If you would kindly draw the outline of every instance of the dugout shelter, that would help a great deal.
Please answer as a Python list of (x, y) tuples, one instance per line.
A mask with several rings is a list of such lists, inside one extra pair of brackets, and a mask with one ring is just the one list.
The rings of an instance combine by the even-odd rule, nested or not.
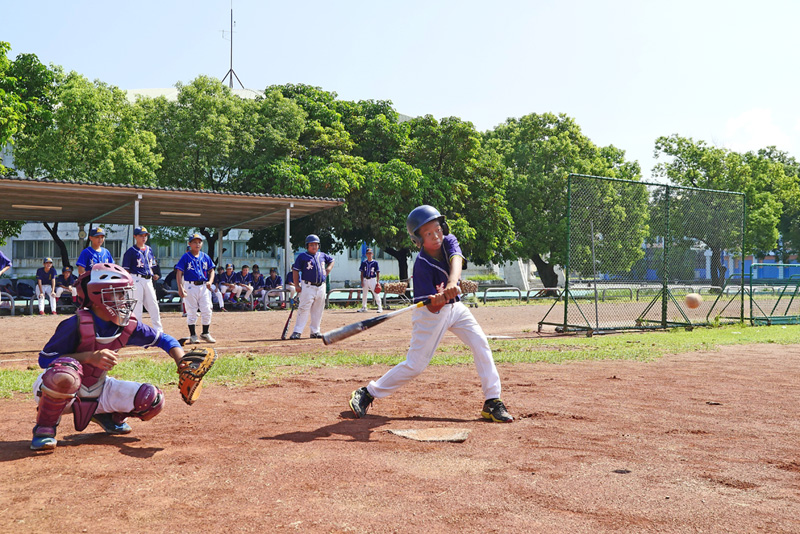
[(129, 224), (135, 226), (163, 226), (210, 227), (217, 230), (217, 255), (222, 258), (222, 235), (225, 230), (236, 229), (258, 230), (284, 224), (285, 228), (284, 273), (291, 265), (289, 257), (291, 228), (291, 221), (344, 204), (344, 199), (336, 198), (261, 194), (242, 192), (225, 192), (180, 188), (146, 187), (123, 184), (114, 184), (20, 177), (0, 177), (0, 218), (6, 220), (27, 221), (70, 222), (92, 226), (98, 224)]

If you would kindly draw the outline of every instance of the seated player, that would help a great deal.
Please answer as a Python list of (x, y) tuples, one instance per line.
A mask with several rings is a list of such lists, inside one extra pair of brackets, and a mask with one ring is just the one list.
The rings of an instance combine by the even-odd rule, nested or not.
[(241, 272), (237, 273), (236, 282), (239, 289), (238, 298), (241, 301), (251, 302), (250, 300), (254, 290), (254, 283), (253, 274), (249, 272), (249, 265), (243, 265)]
[(260, 273), (260, 267), (255, 263), (252, 267), (253, 284), (253, 288), (254, 308), (258, 310), (261, 306), (264, 293), (264, 277), (262, 273)]
[(216, 279), (219, 290), (228, 301), (236, 303), (238, 300), (241, 290), (237, 284), (236, 281), (238, 274), (234, 270), (234, 265), (230, 264), (226, 264), (225, 271), (220, 275)]
[(267, 308), (271, 300), (277, 299), (282, 309), (286, 307), (284, 294), (281, 290), (283, 289), (283, 282), (281, 278), (278, 274), (277, 268), (271, 268), (269, 277), (265, 277), (264, 286), (266, 292)]
[(63, 413), (73, 412), (76, 430), (83, 431), (91, 421), (98, 423), (108, 434), (128, 434), (132, 429), (125, 420), (129, 417), (137, 417), (144, 421), (153, 419), (164, 407), (164, 393), (152, 384), (119, 380), (106, 375), (119, 361), (117, 351), (124, 346), (133, 345), (146, 347), (157, 346), (169, 354), (180, 367), (184, 352), (177, 340), (138, 321), (132, 315), (135, 300), (133, 279), (123, 268), (114, 264), (98, 263), (81, 275), (77, 282), (79, 308), (75, 315), (61, 322), (53, 335), (39, 354), (39, 365), (46, 370), (36, 379), (33, 389), (38, 405), (36, 424), (33, 429), (32, 450), (53, 450), (56, 446), (56, 430)]
[(76, 284), (77, 278), (72, 273), (72, 268), (66, 265), (62, 270), (62, 274), (57, 277), (55, 282), (56, 286), (56, 291), (55, 295), (57, 299), (60, 299), (63, 293), (67, 292), (71, 294), (73, 304), (77, 298), (77, 291)]
[(221, 290), (219, 281), (222, 274), (224, 274), (225, 270), (222, 266), (218, 266), (214, 284), (212, 284), (211, 293), (212, 303), (215, 307), (216, 312), (218, 306), (220, 311), (226, 311), (224, 304), (224, 294)]

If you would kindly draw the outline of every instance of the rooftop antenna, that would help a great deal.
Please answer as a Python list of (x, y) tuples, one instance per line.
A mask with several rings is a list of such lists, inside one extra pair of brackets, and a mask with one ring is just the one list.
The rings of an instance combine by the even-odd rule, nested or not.
[[(233, 86), (233, 82), (234, 76), (243, 90), (245, 88), (238, 76), (233, 69), (233, 30), (234, 24), (232, 2), (231, 0), (230, 33), (230, 68), (222, 80), (224, 82), (226, 78), (229, 78), (229, 86), (232, 90)], [(224, 36), (225, 30), (222, 30), (223, 38)]]

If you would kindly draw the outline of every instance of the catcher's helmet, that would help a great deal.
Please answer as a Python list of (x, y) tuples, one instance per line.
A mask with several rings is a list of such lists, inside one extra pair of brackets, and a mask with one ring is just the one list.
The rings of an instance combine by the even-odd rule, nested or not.
[(307, 245), (311, 243), (320, 243), (320, 240), (318, 236), (314, 234), (310, 234), (306, 237), (305, 242), (306, 246)]
[(76, 285), (78, 306), (84, 308), (102, 308), (113, 318), (113, 322), (121, 326), (127, 325), (132, 314), (136, 300), (134, 296), (134, 283), (132, 278), (126, 270), (116, 264), (104, 263), (93, 264), (92, 269), (86, 271), (79, 277)]
[(445, 217), (435, 208), (429, 205), (423, 205), (414, 209), (407, 217), (407, 230), (413, 242), (421, 247), (422, 240), (418, 233), (419, 229), (425, 224), (434, 220), (438, 220), (445, 235), (449, 234), (449, 229), (445, 221)]

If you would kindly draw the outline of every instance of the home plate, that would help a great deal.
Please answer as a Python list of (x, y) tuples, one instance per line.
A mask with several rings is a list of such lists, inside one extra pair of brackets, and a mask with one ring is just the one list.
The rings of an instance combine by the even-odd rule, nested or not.
[(433, 442), (464, 442), (470, 433), (470, 429), (450, 428), (430, 428), (426, 429), (390, 429), (386, 431), (402, 437), (418, 441)]

